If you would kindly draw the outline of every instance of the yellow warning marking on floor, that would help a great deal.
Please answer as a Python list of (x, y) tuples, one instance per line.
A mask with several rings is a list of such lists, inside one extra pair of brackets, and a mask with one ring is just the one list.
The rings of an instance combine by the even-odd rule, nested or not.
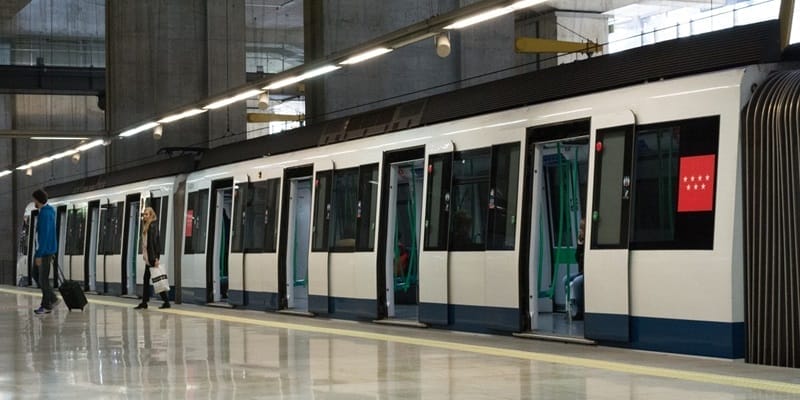
[[(800, 394), (800, 384), (707, 373), (687, 371), (622, 363), (543, 353), (450, 342), (360, 331), (264, 320), (205, 312), (192, 311), (172, 308), (157, 311), (180, 316), (215, 320), (233, 323), (332, 335), (405, 344), (456, 351), (550, 363), (656, 377), (673, 379), (776, 392)], [(92, 298), (88, 301), (93, 304), (120, 307), (131, 307), (130, 303), (103, 300)], [(4, 288), (0, 288), (0, 292), (5, 293), (32, 296), (38, 296), (37, 292)]]

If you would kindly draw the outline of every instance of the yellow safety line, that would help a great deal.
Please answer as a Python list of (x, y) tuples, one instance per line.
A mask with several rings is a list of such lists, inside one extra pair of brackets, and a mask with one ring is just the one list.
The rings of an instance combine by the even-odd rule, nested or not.
[[(398, 343), (501, 357), (505, 357), (611, 371), (624, 373), (715, 384), (743, 388), (795, 394), (800, 394), (800, 384), (707, 373), (643, 366), (631, 364), (543, 353), (467, 344), (360, 331), (263, 320), (203, 312), (176, 309), (172, 308), (157, 311), (175, 315), (273, 328), (284, 329)], [(94, 304), (119, 307), (130, 307), (129, 303), (90, 299), (89, 302)], [(38, 296), (37, 293), (27, 291), (4, 288), (0, 288), (0, 292), (19, 295)]]

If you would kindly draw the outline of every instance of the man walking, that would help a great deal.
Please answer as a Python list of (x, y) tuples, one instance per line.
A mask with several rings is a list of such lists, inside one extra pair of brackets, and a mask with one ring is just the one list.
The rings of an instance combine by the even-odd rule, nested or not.
[(42, 292), (42, 301), (40, 307), (34, 311), (37, 314), (46, 314), (52, 311), (53, 306), (57, 304), (58, 300), (51, 285), (50, 274), (50, 270), (57, 250), (56, 227), (56, 214), (54, 208), (47, 204), (48, 198), (46, 192), (38, 188), (32, 195), (34, 200), (35, 206), (39, 211), (37, 226), (37, 247), (34, 255), (36, 268), (38, 271), (38, 278), (37, 280)]

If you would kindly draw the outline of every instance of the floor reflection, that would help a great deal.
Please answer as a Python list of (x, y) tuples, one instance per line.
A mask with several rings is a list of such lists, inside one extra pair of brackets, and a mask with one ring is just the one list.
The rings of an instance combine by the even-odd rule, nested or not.
[[(272, 328), (117, 307), (93, 304), (84, 312), (68, 313), (65, 308), (44, 317), (31, 314), (38, 298), (29, 296), (0, 294), (0, 319), (5, 328), (0, 343), (0, 363), (4, 371), (0, 377), (0, 398), (153, 398), (225, 399), (234, 398), (302, 399), (487, 399), (548, 398), (583, 399), (657, 399), (666, 398), (773, 399), (794, 398), (789, 395), (577, 367), (390, 342)], [(425, 338), (425, 330), (409, 330), (407, 334)]]

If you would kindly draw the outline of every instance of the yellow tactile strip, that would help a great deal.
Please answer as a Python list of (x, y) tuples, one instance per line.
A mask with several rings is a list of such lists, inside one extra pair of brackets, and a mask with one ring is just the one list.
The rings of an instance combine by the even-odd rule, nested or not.
[[(800, 384), (707, 373), (652, 367), (616, 362), (517, 350), (408, 337), (386, 334), (281, 322), (171, 308), (157, 311), (175, 315), (266, 327), (271, 328), (284, 329), (398, 343), (479, 354), (528, 360), (632, 374), (697, 382), (783, 393), (800, 394)], [(92, 298), (88, 301), (93, 304), (118, 307), (130, 307), (129, 303), (111, 301)], [(36, 292), (4, 288), (0, 288), (0, 293), (34, 296), (39, 296)]]

